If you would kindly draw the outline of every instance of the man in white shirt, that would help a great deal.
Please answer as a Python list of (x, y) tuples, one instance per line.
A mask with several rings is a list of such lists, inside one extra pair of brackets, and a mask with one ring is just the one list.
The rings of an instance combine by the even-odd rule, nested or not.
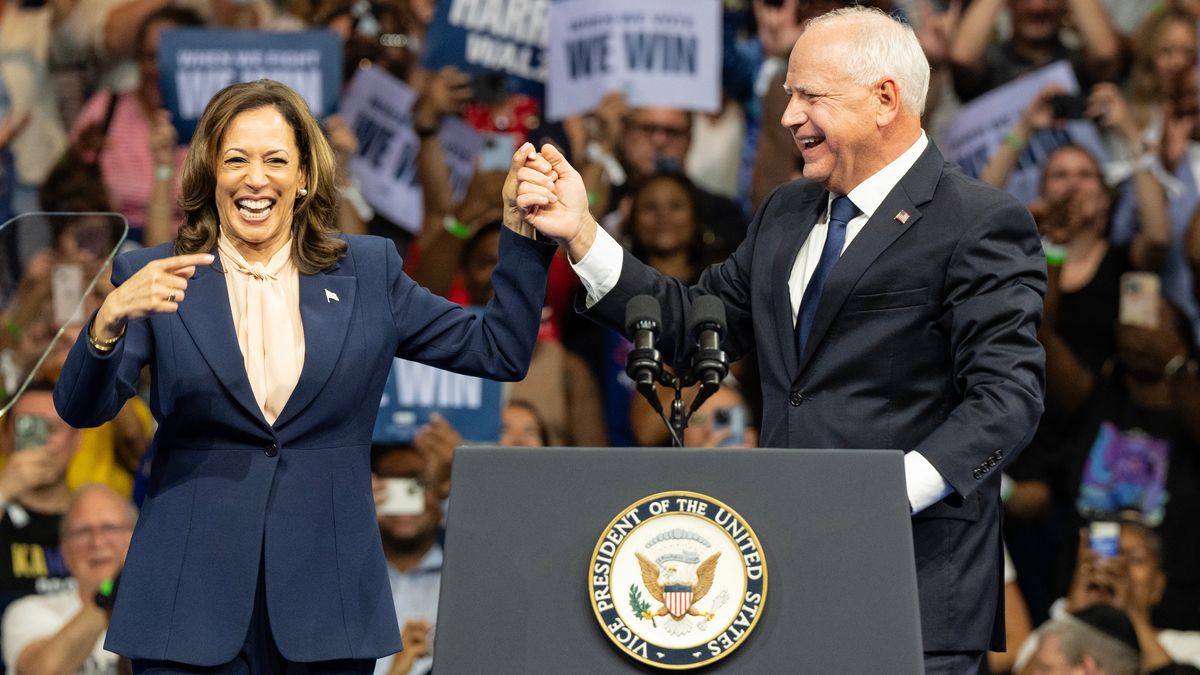
[(119, 656), (103, 649), (109, 614), (101, 600), (108, 601), (110, 587), (104, 583), (114, 579), (123, 566), (136, 518), (136, 509), (128, 500), (106, 486), (89, 483), (75, 493), (63, 522), (62, 551), (65, 564), (75, 580), (75, 587), (53, 593), (29, 596), (15, 602), (4, 612), (2, 629), (4, 662), (10, 673), (54, 672), (59, 673), (116, 674)]
[(1003, 649), (999, 470), (1028, 443), (1042, 411), (1044, 356), (1035, 336), (1045, 287), (1045, 264), (1035, 224), (1026, 210), (1008, 195), (966, 177), (946, 163), (920, 127), (930, 68), (911, 29), (879, 11), (851, 6), (811, 21), (792, 51), (785, 85), (790, 100), (782, 119), (804, 156), (804, 179), (781, 186), (763, 203), (739, 249), (690, 288), (660, 275), (622, 251), (588, 214), (586, 190), (578, 174), (553, 147), (542, 149), (553, 171), (521, 170), (517, 201), (531, 224), (564, 247), (585, 287), (587, 313), (603, 323), (620, 327), (629, 298), (648, 292), (662, 304), (665, 329), (658, 346), (667, 361), (684, 366), (694, 346), (680, 330), (694, 297), (711, 293), (723, 301), (729, 321), (723, 345), (732, 360), (756, 349), (762, 378), (764, 409), (760, 444), (765, 447), (904, 449), (918, 577), (926, 668), (929, 673), (975, 673), (988, 649)]
[(381, 538), (388, 565), (388, 575), (404, 648), (399, 654), (379, 659), (376, 664), (375, 675), (421, 675), (430, 671), (432, 663), (433, 630), (437, 615), (443, 554), (438, 541), (438, 530), (441, 520), (440, 503), (435, 489), (438, 459), (407, 446), (376, 446), (373, 464), (375, 473), (386, 486), (387, 497), (377, 507)]

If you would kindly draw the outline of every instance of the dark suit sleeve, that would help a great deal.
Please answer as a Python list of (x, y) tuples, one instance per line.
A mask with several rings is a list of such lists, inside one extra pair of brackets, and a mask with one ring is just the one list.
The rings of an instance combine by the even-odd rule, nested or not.
[(532, 240), (502, 227), (499, 261), (492, 274), (494, 296), (479, 316), (446, 299), (433, 294), (406, 275), (394, 246), (387, 245), (386, 261), (392, 316), (400, 339), (395, 356), (459, 373), (504, 381), (523, 380), (529, 366), (538, 331), (545, 298), (547, 270), (558, 247)]
[(958, 494), (966, 498), (984, 478), (997, 472), (1029, 442), (1043, 409), (1044, 379), (1044, 354), (1037, 337), (1046, 283), (1045, 264), (1036, 228), (1027, 210), (1007, 197), (1002, 203), (971, 212), (982, 214), (958, 242), (947, 270), (943, 328), (948, 333), (952, 357), (954, 386), (962, 398), (943, 423), (914, 448), (932, 464)]
[[(96, 427), (112, 419), (120, 410), (126, 401), (137, 392), (140, 371), (149, 360), (154, 345), (146, 318), (131, 320), (127, 323), (125, 334), (110, 352), (100, 352), (91, 346), (88, 336), (93, 314), (70, 351), (54, 390), (54, 400), (60, 418), (77, 428)], [(120, 287), (135, 271), (127, 256), (119, 256), (113, 260), (112, 283)]]
[[(657, 346), (666, 361), (678, 367), (684, 367), (695, 346), (685, 333), (692, 300), (703, 295), (714, 295), (721, 299), (726, 309), (727, 333), (722, 343), (730, 361), (739, 360), (754, 348), (754, 334), (752, 321), (751, 264), (760, 226), (778, 191), (769, 196), (750, 223), (746, 237), (729, 258), (706, 269), (696, 284), (691, 286), (666, 276), (632, 256), (627, 250), (624, 254), (621, 274), (616, 286), (584, 313), (588, 316), (624, 334), (625, 306), (634, 295), (647, 294), (654, 296), (662, 305), (663, 329)], [(582, 295), (576, 307), (582, 310)]]

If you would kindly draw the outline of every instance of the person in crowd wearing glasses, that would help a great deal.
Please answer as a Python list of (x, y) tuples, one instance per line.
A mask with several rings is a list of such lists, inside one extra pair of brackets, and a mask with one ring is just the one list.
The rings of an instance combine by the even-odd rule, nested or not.
[(4, 417), (3, 451), (0, 455), (0, 611), (21, 597), (36, 593), (46, 593), (66, 588), (69, 573), (64, 565), (60, 548), (60, 526), (71, 499), (67, 479), (68, 467), (79, 445), (81, 433), (65, 423), (55, 411), (52, 396), (53, 384), (43, 380), (33, 380)]
[(25, 597), (13, 603), (4, 614), (2, 627), (4, 664), (10, 673), (86, 673), (90, 675), (117, 675), (119, 656), (103, 649), (112, 595), (112, 582), (123, 566), (137, 515), (136, 508), (125, 498), (110, 488), (100, 484), (88, 484), (74, 493), (61, 527), (62, 559), (76, 586), (51, 593)]

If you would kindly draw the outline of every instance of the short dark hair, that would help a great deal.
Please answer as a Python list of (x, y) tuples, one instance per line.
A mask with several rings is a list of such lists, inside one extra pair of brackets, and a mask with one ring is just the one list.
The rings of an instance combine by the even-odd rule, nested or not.
[(177, 27), (200, 27), (205, 25), (205, 20), (194, 10), (184, 7), (176, 7), (167, 5), (148, 14), (140, 21), (135, 32), (134, 47), (135, 57), (144, 57), (144, 45), (150, 26), (157, 22), (170, 23)]

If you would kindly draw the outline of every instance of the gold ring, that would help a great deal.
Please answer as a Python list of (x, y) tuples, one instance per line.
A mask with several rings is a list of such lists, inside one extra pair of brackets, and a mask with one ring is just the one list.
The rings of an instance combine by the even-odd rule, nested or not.
[(174, 289), (169, 294), (166, 299), (167, 302), (174, 302), (176, 297), (176, 293)]

